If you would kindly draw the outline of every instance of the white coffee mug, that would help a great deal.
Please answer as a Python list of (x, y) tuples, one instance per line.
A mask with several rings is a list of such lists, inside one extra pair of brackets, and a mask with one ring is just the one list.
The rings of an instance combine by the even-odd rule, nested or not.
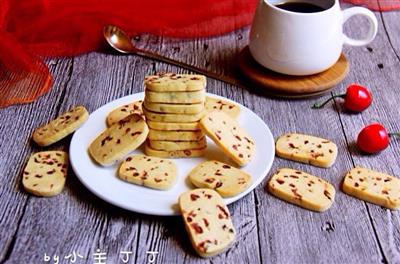
[[(291, 75), (309, 75), (325, 71), (335, 64), (340, 56), (343, 44), (354, 46), (361, 46), (370, 43), (376, 36), (378, 27), (376, 17), (370, 10), (360, 7), (354, 7), (341, 11), (338, 0), (261, 0), (255, 14), (250, 34), (249, 48), (253, 57), (258, 63), (267, 68), (276, 72)], [(350, 38), (343, 33), (343, 25), (348, 19), (355, 15), (361, 15), (366, 17), (369, 22), (369, 31), (364, 39), (354, 39)], [(289, 11), (278, 7), (276, 5), (289, 2), (297, 2), (310, 3), (323, 8), (323, 11), (310, 13), (305, 13)]]

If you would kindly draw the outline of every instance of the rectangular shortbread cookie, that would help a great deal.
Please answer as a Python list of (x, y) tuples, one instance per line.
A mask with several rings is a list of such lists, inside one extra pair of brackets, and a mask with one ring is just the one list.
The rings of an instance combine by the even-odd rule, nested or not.
[(336, 159), (338, 151), (336, 144), (329, 140), (313, 136), (295, 133), (288, 133), (280, 136), (276, 142), (276, 153), (279, 157), (299, 162), (310, 164), (315, 166), (327, 168), (333, 165)]
[(207, 189), (196, 189), (183, 193), (179, 198), (179, 204), (186, 229), (188, 233), (193, 246), (197, 253), (203, 257), (209, 257), (220, 253), (230, 247), (234, 241), (236, 233), (233, 225), (229, 211), (223, 200), (219, 194), (213, 190)]
[(391, 209), (396, 210), (400, 208), (400, 179), (387, 174), (364, 168), (356, 167), (347, 173), (344, 179), (342, 187), (344, 192), (359, 199), (385, 207)]
[(275, 196), (283, 200), (310, 210), (321, 212), (330, 208), (334, 201), (335, 193), (335, 188), (328, 182), (320, 178), (301, 171), (288, 168), (281, 168), (271, 177), (268, 183), (268, 191)]

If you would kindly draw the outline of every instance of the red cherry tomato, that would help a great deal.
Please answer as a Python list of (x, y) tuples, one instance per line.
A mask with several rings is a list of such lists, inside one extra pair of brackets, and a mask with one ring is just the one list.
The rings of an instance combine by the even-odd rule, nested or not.
[(344, 107), (348, 110), (356, 112), (361, 112), (370, 106), (372, 101), (372, 97), (371, 94), (368, 89), (358, 84), (351, 84), (347, 89), (344, 98)]
[(387, 148), (389, 141), (389, 137), (387, 132), (385, 128), (380, 124), (374, 123), (363, 128), (358, 135), (357, 141), (357, 145), (359, 149), (365, 152), (370, 154), (379, 152)]

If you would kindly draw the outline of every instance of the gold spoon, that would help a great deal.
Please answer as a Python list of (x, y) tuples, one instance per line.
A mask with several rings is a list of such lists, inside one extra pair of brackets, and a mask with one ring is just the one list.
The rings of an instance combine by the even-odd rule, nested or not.
[(148, 51), (136, 48), (126, 33), (119, 28), (112, 25), (108, 25), (103, 28), (103, 34), (106, 40), (110, 46), (119, 52), (126, 54), (132, 54), (170, 64), (179, 67), (181, 67), (217, 80), (222, 81), (231, 85), (239, 85), (238, 81), (232, 78), (205, 70), (189, 64), (171, 59), (150, 51)]

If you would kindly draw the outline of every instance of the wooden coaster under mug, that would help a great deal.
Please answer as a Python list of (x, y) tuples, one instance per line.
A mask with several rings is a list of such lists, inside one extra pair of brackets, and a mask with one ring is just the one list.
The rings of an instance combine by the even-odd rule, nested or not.
[(240, 53), (238, 56), (238, 67), (248, 80), (265, 90), (265, 92), (274, 96), (288, 98), (303, 98), (321, 95), (330, 91), (345, 78), (349, 70), (349, 63), (343, 53), (341, 55), (337, 63), (327, 70), (321, 73), (305, 76), (296, 76), (286, 75), (274, 72), (258, 64), (251, 56), (248, 46), (246, 46)]

